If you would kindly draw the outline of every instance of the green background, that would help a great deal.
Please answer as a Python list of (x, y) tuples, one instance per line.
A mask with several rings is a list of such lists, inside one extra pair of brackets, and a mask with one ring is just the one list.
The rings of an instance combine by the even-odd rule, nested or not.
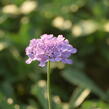
[(28, 57), (25, 54), (25, 49), (28, 45), (30, 40), (33, 38), (39, 38), (43, 34), (53, 34), (56, 36), (62, 34), (67, 38), (72, 45), (78, 49), (78, 52), (70, 57), (75, 62), (71, 65), (67, 65), (59, 62), (51, 64), (52, 74), (51, 73), (52, 95), (53, 101), (52, 105), (53, 109), (109, 109), (109, 0), (33, 0), (0, 0), (0, 109), (47, 109), (46, 86), (46, 67), (42, 68), (38, 66), (38, 62), (32, 62), (32, 64), (28, 65), (25, 62)]

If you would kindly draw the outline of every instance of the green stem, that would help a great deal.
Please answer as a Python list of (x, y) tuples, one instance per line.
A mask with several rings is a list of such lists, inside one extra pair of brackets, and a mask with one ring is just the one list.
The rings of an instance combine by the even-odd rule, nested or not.
[(48, 109), (51, 109), (51, 97), (50, 84), (50, 61), (48, 61), (47, 66), (47, 89), (48, 101)]

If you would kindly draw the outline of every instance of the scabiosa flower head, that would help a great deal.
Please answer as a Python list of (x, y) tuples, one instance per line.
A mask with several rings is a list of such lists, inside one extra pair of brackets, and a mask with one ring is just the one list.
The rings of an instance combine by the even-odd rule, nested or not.
[(47, 35), (49, 34), (46, 34), (42, 35), (40, 39), (34, 39), (30, 40), (30, 44), (29, 45), (26, 49), (26, 55), (30, 58), (25, 62), (28, 64), (32, 63), (31, 62), (36, 60), (40, 62), (39, 66), (43, 67), (44, 65), (45, 67), (45, 63), (49, 61), (55, 62), (60, 61), (64, 63), (71, 64), (72, 62), (72, 60), (70, 59), (68, 59), (70, 55), (76, 53), (77, 51), (76, 47), (75, 49), (72, 45), (70, 45), (68, 40), (63, 37), (63, 35), (58, 35), (58, 37), (55, 37), (51, 34)]

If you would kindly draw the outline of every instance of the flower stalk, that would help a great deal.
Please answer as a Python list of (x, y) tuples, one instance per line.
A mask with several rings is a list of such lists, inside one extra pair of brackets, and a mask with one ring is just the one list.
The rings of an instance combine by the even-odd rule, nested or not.
[(51, 74), (50, 69), (50, 61), (48, 61), (47, 66), (47, 89), (48, 101), (48, 109), (51, 109), (51, 95), (50, 82), (50, 72)]

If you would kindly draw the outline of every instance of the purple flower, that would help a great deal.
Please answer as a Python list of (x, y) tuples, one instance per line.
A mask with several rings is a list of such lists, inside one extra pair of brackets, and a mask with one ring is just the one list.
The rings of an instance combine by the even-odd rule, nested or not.
[(25, 62), (28, 64), (32, 63), (31, 62), (36, 60), (40, 62), (39, 66), (43, 67), (44, 65), (45, 67), (45, 63), (49, 61), (56, 62), (56, 61), (60, 61), (64, 63), (71, 64), (72, 62), (72, 60), (67, 58), (72, 55), (70, 54), (73, 54), (77, 52), (77, 49), (75, 48), (71, 45), (70, 45), (68, 40), (63, 37), (63, 35), (58, 35), (58, 37), (53, 37), (53, 35), (51, 34), (47, 35), (49, 34), (45, 34), (43, 35), (42, 35), (40, 39), (33, 39), (31, 40), (29, 45), (26, 49), (26, 55), (30, 58)]

